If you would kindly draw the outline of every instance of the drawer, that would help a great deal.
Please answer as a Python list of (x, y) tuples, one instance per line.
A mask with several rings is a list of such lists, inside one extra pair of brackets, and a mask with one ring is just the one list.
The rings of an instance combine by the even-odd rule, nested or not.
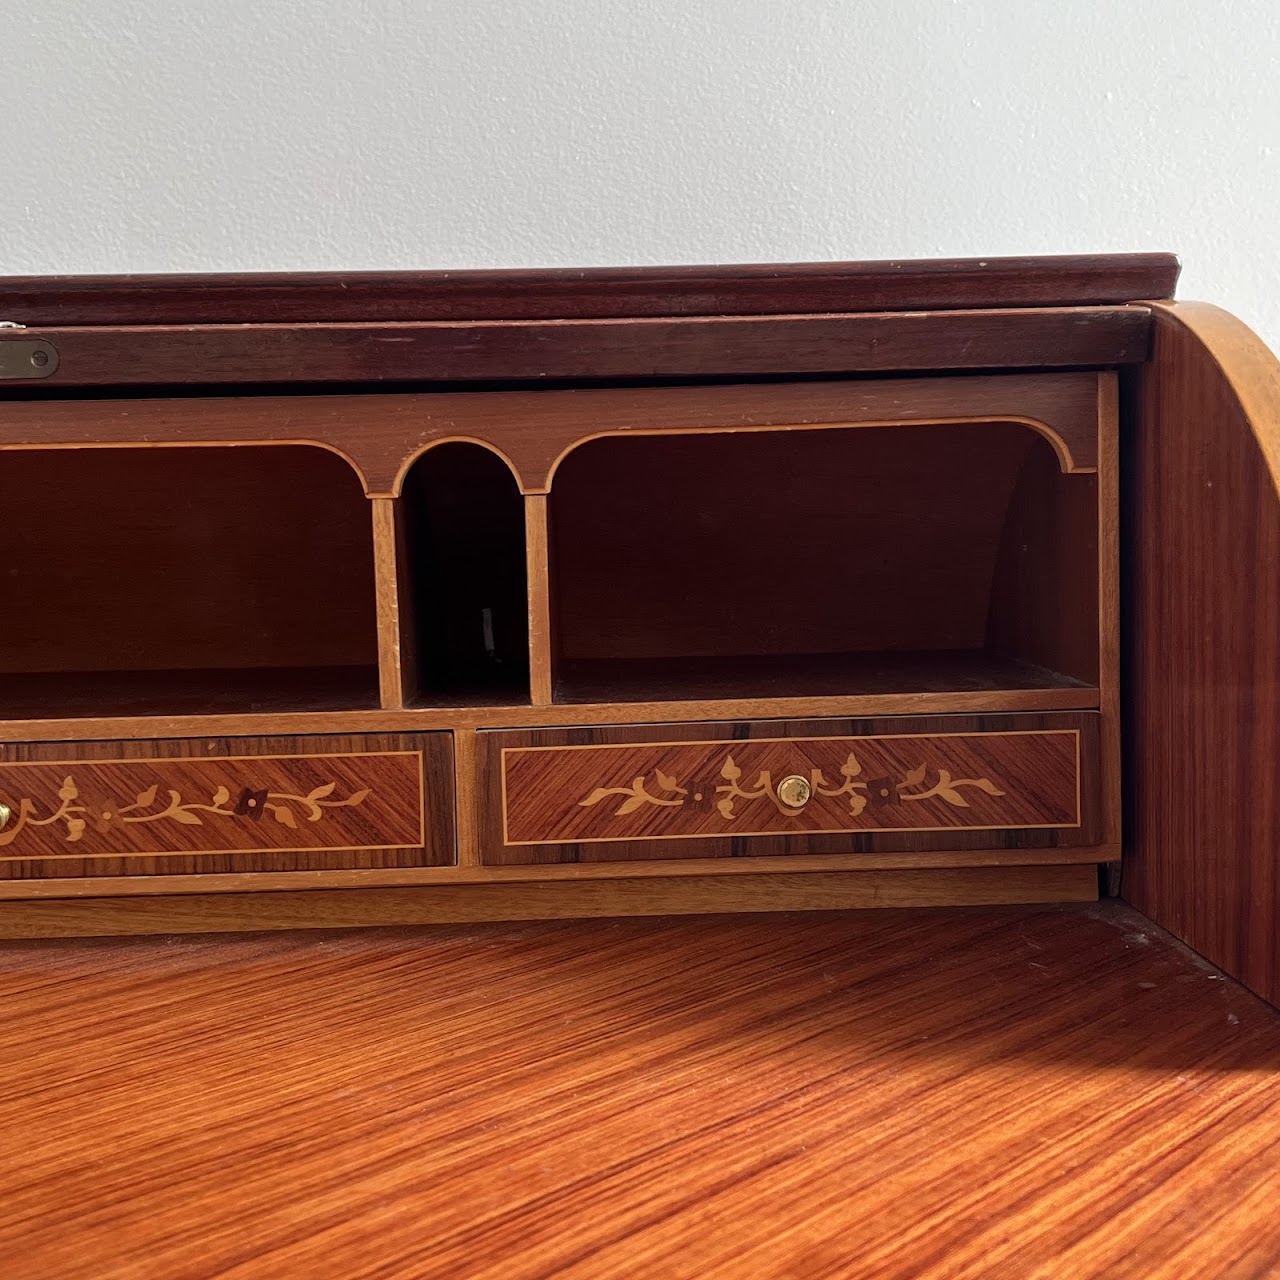
[(8, 812), (0, 831), (0, 879), (315, 870), (446, 865), (455, 862), (452, 739), (446, 732), (416, 735), (236, 738), (58, 744), (13, 744), (0, 747), (0, 802)]
[(490, 803), (482, 818), (482, 857), (490, 865), (633, 859), (997, 848), (1039, 848), (1096, 844), (1099, 839), (1098, 715), (1094, 712), (979, 716), (901, 717), (848, 721), (717, 723), (481, 733), (480, 759)]

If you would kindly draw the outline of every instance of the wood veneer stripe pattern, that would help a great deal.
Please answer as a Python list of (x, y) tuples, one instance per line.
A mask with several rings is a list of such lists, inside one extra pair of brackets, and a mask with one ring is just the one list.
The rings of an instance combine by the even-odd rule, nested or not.
[(1280, 361), (1243, 323), (1216, 307), (1198, 303), (1158, 308), (1154, 359), (1135, 383), (1126, 460), (1130, 598), (1126, 764), (1130, 829), (1122, 891), (1136, 905), (1267, 999), (1280, 1005), (1280, 680), (1280, 591)]
[(10, 813), (0, 832), (0, 879), (20, 880), (95, 875), (244, 874), (248, 885), (256, 872), (445, 865), (454, 862), (453, 761), (449, 734), (386, 738), (200, 739), (164, 743), (135, 741), (78, 744), (0, 745), (0, 796)]
[[(482, 852), (486, 866), (866, 853), (951, 849), (1096, 846), (1100, 837), (1096, 713), (1069, 714), (715, 722), (489, 731), (477, 734), (481, 776), (491, 798), (480, 814)], [(791, 773), (823, 782), (801, 815), (784, 815), (768, 796), (735, 795), (729, 816), (718, 807), (728, 790), (759, 792), (766, 772), (772, 786)], [(903, 799), (897, 783), (916, 793), (944, 784), (943, 769), (969, 787), (969, 794), (914, 802)], [(723, 776), (730, 754), (741, 774), (734, 783)], [(851, 751), (864, 771), (843, 777)], [(985, 789), (998, 774), (1000, 797)], [(638, 800), (642, 791), (663, 803)], [(927, 775), (912, 781), (923, 762)]]
[(414, 932), (4, 946), (0, 958), (0, 1132), (22, 1136), (20, 1157), (0, 1163), (0, 1245), (8, 1280), (110, 1280), (131, 1275), (451, 1276), (463, 1280), (629, 1280), (637, 1275), (980, 1280), (994, 1276), (1182, 1280), (1189, 1276), (1266, 1277), (1280, 1261), (1280, 1018), (1130, 911), (1110, 906), (1051, 911), (983, 910), (451, 928)]
[[(1058, 729), (982, 733), (882, 734), (871, 737), (787, 737), (776, 740), (754, 739), (754, 747), (725, 739), (500, 748), (503, 845), (510, 847), (559, 843), (604, 843), (624, 839), (698, 839), (714, 833), (742, 836), (867, 831), (1070, 829), (1082, 826), (1080, 729)], [(818, 777), (836, 787), (842, 782), (838, 761), (846, 754), (868, 762), (839, 792), (815, 795), (802, 810), (782, 814), (770, 791), (787, 772)], [(945, 787), (940, 770), (946, 767), (947, 791), (954, 798), (914, 810), (921, 825), (894, 825), (876, 810), (880, 795), (895, 800), (894, 811), (904, 807), (894, 791), (921, 792)], [(1000, 790), (1010, 766), (1027, 767), (1026, 754), (1035, 753), (1035, 796)], [(733, 792), (729, 812), (714, 817), (715, 795), (743, 783), (755, 793)], [(921, 776), (910, 783), (904, 760), (913, 752), (924, 759)], [(760, 769), (760, 745), (771, 746), (779, 767), (765, 772)], [(887, 750), (898, 756), (896, 774), (867, 781), (887, 765)], [(664, 765), (671, 770), (668, 788), (650, 774)], [(593, 759), (558, 760), (559, 755), (604, 752)], [(614, 822), (636, 811), (649, 822)], [(772, 821), (764, 830), (751, 829), (761, 814)], [(726, 786), (724, 768), (737, 769), (739, 777)], [(813, 771), (817, 755), (826, 761), (825, 770)], [(983, 776), (954, 779), (957, 770)], [(595, 785), (602, 780), (617, 784), (609, 789)], [(582, 831), (602, 829), (608, 834), (588, 835)], [(609, 759), (612, 753), (625, 753), (625, 760)], [(526, 777), (513, 783), (523, 764)]]

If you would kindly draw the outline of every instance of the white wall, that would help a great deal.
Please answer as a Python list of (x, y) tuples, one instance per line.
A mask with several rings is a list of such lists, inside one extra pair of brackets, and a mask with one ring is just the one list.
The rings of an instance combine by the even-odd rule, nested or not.
[(556, 265), (760, 261), (1149, 249), (1175, 249), (1185, 261), (1182, 295), (1222, 302), (1280, 348), (1280, 4), (1273, 0), (525, 0), (11, 0), (0, 9), (0, 273)]

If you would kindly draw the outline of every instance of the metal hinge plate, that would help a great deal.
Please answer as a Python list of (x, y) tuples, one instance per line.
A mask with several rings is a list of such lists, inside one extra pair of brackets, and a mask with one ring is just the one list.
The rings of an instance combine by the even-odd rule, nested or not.
[(0, 380), (29, 379), (47, 378), (58, 370), (59, 356), (56, 348), (49, 342), (42, 340), (11, 338), (0, 335)]

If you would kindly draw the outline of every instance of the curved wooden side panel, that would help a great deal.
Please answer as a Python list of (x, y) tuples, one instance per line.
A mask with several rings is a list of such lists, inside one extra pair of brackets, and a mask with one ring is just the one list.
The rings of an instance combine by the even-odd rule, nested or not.
[(1127, 524), (1126, 759), (1128, 834), (1122, 893), (1134, 905), (1271, 1002), (1280, 1004), (1280, 362), (1251, 331), (1224, 311), (1201, 303), (1156, 305), (1153, 360), (1133, 376), (1126, 436), (1124, 513)]

